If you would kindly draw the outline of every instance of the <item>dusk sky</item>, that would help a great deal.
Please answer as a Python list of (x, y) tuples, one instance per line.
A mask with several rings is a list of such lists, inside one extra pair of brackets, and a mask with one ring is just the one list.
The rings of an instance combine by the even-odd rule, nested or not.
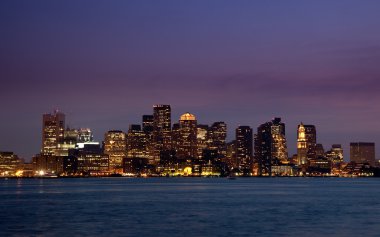
[(286, 124), (289, 155), (296, 153), (296, 128), (300, 122), (316, 125), (318, 142), (328, 149), (334, 143), (343, 144), (346, 161), (349, 155), (349, 142), (359, 141), (380, 143), (379, 107), (380, 95), (380, 1), (347, 0), (251, 1), (178, 1), (33, 1), (1, 0), (0, 5), (0, 105), (2, 110), (0, 128), (0, 151), (11, 151), (28, 160), (40, 151), (41, 145), (42, 114), (51, 112), (56, 108), (66, 114), (66, 124), (73, 128), (88, 127), (92, 129), (97, 141), (102, 141), (104, 132), (113, 129), (127, 131), (130, 123), (141, 123), (142, 114), (152, 114), (152, 104), (170, 104), (172, 108), (172, 121), (177, 122), (181, 114), (188, 111), (195, 114), (200, 124), (210, 124), (215, 121), (225, 121), (228, 126), (228, 140), (233, 140), (235, 128), (239, 125), (250, 125), (255, 131), (257, 126), (275, 117), (281, 117)]

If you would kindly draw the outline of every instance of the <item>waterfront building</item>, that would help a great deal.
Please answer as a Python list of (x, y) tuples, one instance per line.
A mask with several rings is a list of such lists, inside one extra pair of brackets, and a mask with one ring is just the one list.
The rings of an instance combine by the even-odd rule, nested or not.
[[(109, 154), (103, 154), (102, 149), (99, 143), (84, 143), (83, 147), (75, 149), (69, 158), (75, 157), (77, 162), (76, 174), (89, 175), (94, 176), (105, 175), (109, 173)], [(68, 161), (67, 164), (71, 164)]]
[(57, 156), (49, 154), (48, 155), (42, 154), (37, 154), (37, 155), (33, 157), (32, 162), (35, 175), (39, 176), (48, 175), (58, 175), (64, 173), (63, 164), (64, 157), (60, 156)]
[(16, 155), (12, 152), (0, 152), (0, 176), (16, 176), (18, 170), (20, 170), (22, 163), (18, 156)]
[(109, 157), (109, 167), (111, 172), (121, 173), (122, 171), (122, 166), (123, 158), (125, 158), (127, 154), (126, 153), (126, 135), (124, 132), (117, 130), (111, 130), (113, 131), (109, 131), (105, 134), (104, 143), (104, 154), (108, 155)]

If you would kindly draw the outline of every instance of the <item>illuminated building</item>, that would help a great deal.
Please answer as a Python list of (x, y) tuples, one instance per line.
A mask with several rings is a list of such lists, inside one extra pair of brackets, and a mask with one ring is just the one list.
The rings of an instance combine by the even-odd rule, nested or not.
[(353, 143), (350, 143), (350, 160), (351, 162), (362, 163), (368, 163), (373, 166), (374, 166), (376, 161), (375, 158), (375, 143), (361, 142), (357, 142)]
[(130, 158), (138, 158), (136, 157), (143, 158), (148, 158), (147, 143), (147, 134), (143, 131), (141, 130), (141, 126), (139, 125), (130, 125), (127, 135), (127, 157)]
[(236, 130), (236, 153), (237, 167), (242, 170), (246, 170), (247, 171), (251, 169), (252, 162), (253, 148), (253, 137), (252, 130), (253, 129), (248, 126), (239, 126)]
[(271, 121), (271, 125), (272, 145), (272, 158), (276, 158), (279, 162), (283, 164), (288, 163), (288, 157), (287, 144), (285, 134), (285, 124), (281, 122), (281, 118), (276, 118)]
[(74, 129), (71, 129), (67, 128), (64, 132), (64, 138), (57, 144), (57, 148), (54, 153), (55, 156), (68, 156), (68, 153), (69, 149), (73, 149), (75, 148), (78, 141), (79, 133), (78, 135), (78, 130)]
[(93, 135), (91, 129), (87, 128), (81, 128), (77, 130), (78, 134), (78, 142), (82, 143), (91, 142), (93, 141)]
[(316, 150), (315, 152), (316, 144), (316, 129), (314, 125), (303, 125), (303, 123), (302, 123), (298, 126), (297, 133), (297, 149), (298, 161), (298, 165), (303, 165), (307, 164), (309, 159), (316, 158)]
[(109, 157), (109, 167), (111, 172), (121, 173), (122, 171), (122, 164), (123, 160), (126, 156), (126, 135), (124, 132), (117, 130), (112, 130), (114, 131), (109, 131), (105, 134), (104, 143), (104, 154), (108, 155)]
[(58, 143), (62, 143), (64, 137), (65, 119), (65, 114), (61, 113), (56, 110), (53, 114), (45, 114), (43, 115), (42, 138), (42, 148), (41, 152), (46, 155), (50, 155), (54, 154), (58, 146)]
[(334, 144), (330, 150), (326, 152), (326, 156), (332, 163), (333, 164), (338, 164), (343, 162), (343, 157), (344, 159), (343, 153), (343, 149), (341, 145), (339, 144)]
[(17, 155), (16, 155), (12, 152), (0, 152), (0, 176), (15, 176), (17, 171), (21, 168), (21, 161), (18, 157)]
[(154, 160), (154, 163), (158, 163), (160, 158), (160, 152), (166, 150), (171, 150), (171, 109), (170, 105), (153, 105), (153, 135), (152, 140), (153, 138), (152, 145), (153, 145), (152, 152), (152, 156)]
[(180, 139), (180, 124), (178, 123), (174, 123), (172, 127), (172, 150), (176, 152), (174, 153), (177, 153), (179, 149)]
[(180, 159), (193, 158), (197, 157), (197, 121), (194, 115), (189, 113), (185, 113), (180, 117), (179, 124), (179, 138), (177, 156)]
[(226, 159), (225, 159), (227, 164), (229, 168), (236, 167), (237, 167), (236, 154), (236, 141), (234, 140), (226, 144)]
[(309, 159), (309, 163), (308, 168), (309, 175), (314, 176), (322, 176), (322, 175), (331, 173), (331, 161), (326, 158), (322, 156), (320, 157)]
[(123, 161), (123, 171), (125, 174), (132, 175), (137, 175), (146, 174), (150, 172), (149, 168), (150, 168), (149, 164), (148, 163), (148, 159), (144, 158), (125, 158)]
[(281, 118), (276, 118), (271, 121), (263, 124), (258, 127), (256, 136), (255, 137), (255, 160), (258, 164), (258, 176), (265, 175), (272, 176), (272, 171), (271, 169), (272, 165), (276, 165), (285, 164), (289, 163), (288, 158), (287, 146), (285, 134), (285, 124), (281, 122)]
[(81, 174), (92, 175), (103, 175), (108, 173), (109, 167), (109, 155), (103, 153), (99, 143), (84, 143), (83, 148), (78, 148), (74, 151), (72, 155), (77, 158), (77, 173)]
[(210, 143), (208, 148), (212, 150), (216, 150), (218, 154), (218, 157), (223, 158), (226, 156), (226, 145), (227, 127), (225, 123), (223, 122), (216, 122), (212, 124), (212, 125), (209, 129), (208, 135), (209, 139), (208, 139)]
[(63, 164), (64, 157), (51, 155), (37, 154), (39, 155), (37, 155), (33, 157), (33, 161), (34, 173), (38, 175), (43, 174), (53, 174), (58, 175), (64, 173)]
[(208, 148), (208, 143), (209, 145), (208, 138), (208, 134), (209, 126), (207, 125), (197, 125), (197, 158), (200, 159), (202, 158), (203, 151)]

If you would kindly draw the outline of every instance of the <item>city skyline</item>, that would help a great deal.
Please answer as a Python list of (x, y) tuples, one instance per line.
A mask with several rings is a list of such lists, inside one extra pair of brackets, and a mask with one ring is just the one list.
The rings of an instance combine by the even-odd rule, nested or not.
[[(94, 136), (95, 132), (91, 127), (71, 125), (70, 118), (66, 119), (68, 116), (62, 111), (56, 108), (56, 109), (50, 112), (42, 114), (43, 127), (41, 125), (42, 135), (40, 130), (39, 146), (41, 149), (32, 154), (30, 157), (23, 157), (15, 150), (0, 149), (0, 151), (14, 152), (15, 154), (29, 162), (31, 161), (31, 158), (39, 154), (39, 153), (44, 154), (46, 149), (51, 153), (51, 149), (54, 149), (58, 144), (63, 142), (64, 135), (64, 131), (70, 132), (71, 129), (77, 130), (81, 133), (90, 132), (82, 137), (78, 137), (78, 142), (91, 142), (104, 143), (106, 151), (107, 149), (107, 137), (109, 133), (123, 134), (124, 138), (122, 139), (126, 141), (128, 133), (138, 126), (138, 130), (142, 132), (147, 132), (143, 129), (148, 129), (148, 134), (152, 132), (152, 138), (157, 137), (157, 135), (153, 135), (157, 125), (153, 125), (155, 120), (161, 121), (169, 130), (170, 134), (168, 139), (170, 144), (166, 149), (172, 149), (171, 147), (175, 148), (175, 136), (176, 129), (180, 129), (181, 120), (195, 120), (195, 126), (198, 130), (197, 134), (203, 126), (207, 126), (207, 130), (211, 129), (219, 123), (223, 123), (226, 127), (226, 138), (225, 142), (229, 143), (237, 140), (237, 133), (240, 128), (247, 129), (251, 129), (251, 135), (258, 135), (260, 130), (265, 124), (253, 125), (255, 126), (239, 124), (236, 128), (232, 128), (221, 119), (207, 123), (197, 122), (198, 117), (192, 113), (186, 112), (181, 114), (177, 119), (173, 118), (171, 105), (155, 104), (153, 107), (153, 111), (140, 115), (140, 121), (133, 123), (128, 123), (127, 125), (128, 129), (123, 129), (115, 128), (109, 129), (103, 132), (100, 138)], [(296, 127), (296, 131), (291, 131), (290, 133), (295, 133), (296, 137), (294, 141), (287, 138), (289, 136), (289, 126), (287, 129), (287, 135), (285, 135), (285, 123), (280, 123), (283, 118), (277, 117), (272, 117), (271, 126), (278, 123), (283, 127), (279, 129), (282, 130), (285, 148), (287, 154), (285, 159), (291, 160), (293, 155), (297, 155), (298, 159), (306, 159), (306, 152), (303, 156), (299, 154), (300, 150), (299, 140), (300, 138), (300, 126), (303, 127), (311, 128), (312, 134), (313, 147), (311, 152), (312, 156), (310, 157), (316, 157), (315, 145), (323, 145), (322, 149), (328, 152), (329, 147), (336, 144), (341, 145), (344, 151), (344, 161), (349, 162), (351, 159), (351, 152), (350, 152), (352, 144), (361, 143), (365, 143), (363, 144), (374, 142), (372, 141), (358, 141), (360, 140), (351, 141), (347, 144), (342, 144), (338, 142), (330, 144), (324, 144), (317, 138), (321, 135), (316, 125), (305, 125), (301, 121)], [(51, 121), (56, 121), (59, 125), (59, 131), (49, 131), (49, 127), (51, 126)], [(164, 149), (159, 145), (152, 143), (156, 153)], [(255, 157), (254, 152), (255, 143), (252, 136), (252, 149), (250, 157)], [(154, 116), (155, 111), (162, 111), (162, 116), (169, 116), (167, 117)], [(127, 151), (127, 147), (123, 147), (124, 156), (128, 158)], [(74, 148), (76, 143), (60, 149)], [(294, 142), (296, 147), (289, 147), (288, 143), (292, 144)], [(61, 141), (54, 139), (55, 136), (60, 137)], [(197, 157), (196, 152), (190, 156)], [(167, 105), (169, 109), (167, 113), (166, 109)], [(151, 117), (151, 121), (145, 119)], [(151, 126), (151, 131), (147, 127)], [(227, 134), (232, 134), (232, 136), (227, 136)], [(374, 155), (376, 151), (374, 147)], [(154, 156), (158, 157), (158, 153)], [(348, 150), (343, 148), (348, 147)], [(147, 120), (149, 124), (146, 124)], [(268, 130), (271, 130), (270, 126)], [(301, 135), (301, 136), (305, 137), (305, 135)]]
[(380, 143), (380, 127), (375, 124), (380, 112), (377, 106), (379, 88), (380, 37), (378, 12), (380, 2), (343, 1), (320, 1), (316, 4), (305, 1), (289, 1), (276, 3), (243, 1), (237, 4), (226, 1), (195, 1), (180, 3), (175, 1), (117, 2), (110, 4), (98, 1), (79, 1), (72, 5), (64, 2), (36, 1), (0, 1), (0, 22), (3, 32), (0, 42), (1, 51), (0, 58), (0, 105), (3, 109), (0, 127), (0, 150), (10, 150), (27, 159), (39, 151), (41, 126), (40, 115), (58, 107), (70, 118), (67, 125), (74, 127), (90, 127), (94, 132), (95, 140), (102, 140), (105, 132), (113, 129), (128, 130), (129, 124), (140, 123), (140, 114), (147, 114), (153, 103), (171, 104), (173, 121), (178, 119), (181, 114), (188, 111), (196, 115), (200, 124), (223, 120), (228, 126), (228, 142), (234, 137), (234, 129), (240, 125), (247, 125), (253, 128), (275, 117), (281, 117), (288, 127), (287, 139), (289, 155), (296, 153), (296, 127), (301, 122), (315, 125), (318, 131), (317, 140), (326, 147), (339, 142), (347, 152), (350, 142), (357, 141)]

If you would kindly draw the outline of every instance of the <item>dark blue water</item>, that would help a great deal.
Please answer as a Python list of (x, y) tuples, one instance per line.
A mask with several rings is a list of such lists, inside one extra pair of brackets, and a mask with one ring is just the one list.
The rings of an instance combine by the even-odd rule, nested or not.
[(87, 179), (20, 179), (0, 180), (0, 236), (305, 236), (380, 236), (380, 179), (301, 178), (242, 178), (234, 180), (219, 178), (157, 178), (139, 179), (117, 178), (93, 178)]

